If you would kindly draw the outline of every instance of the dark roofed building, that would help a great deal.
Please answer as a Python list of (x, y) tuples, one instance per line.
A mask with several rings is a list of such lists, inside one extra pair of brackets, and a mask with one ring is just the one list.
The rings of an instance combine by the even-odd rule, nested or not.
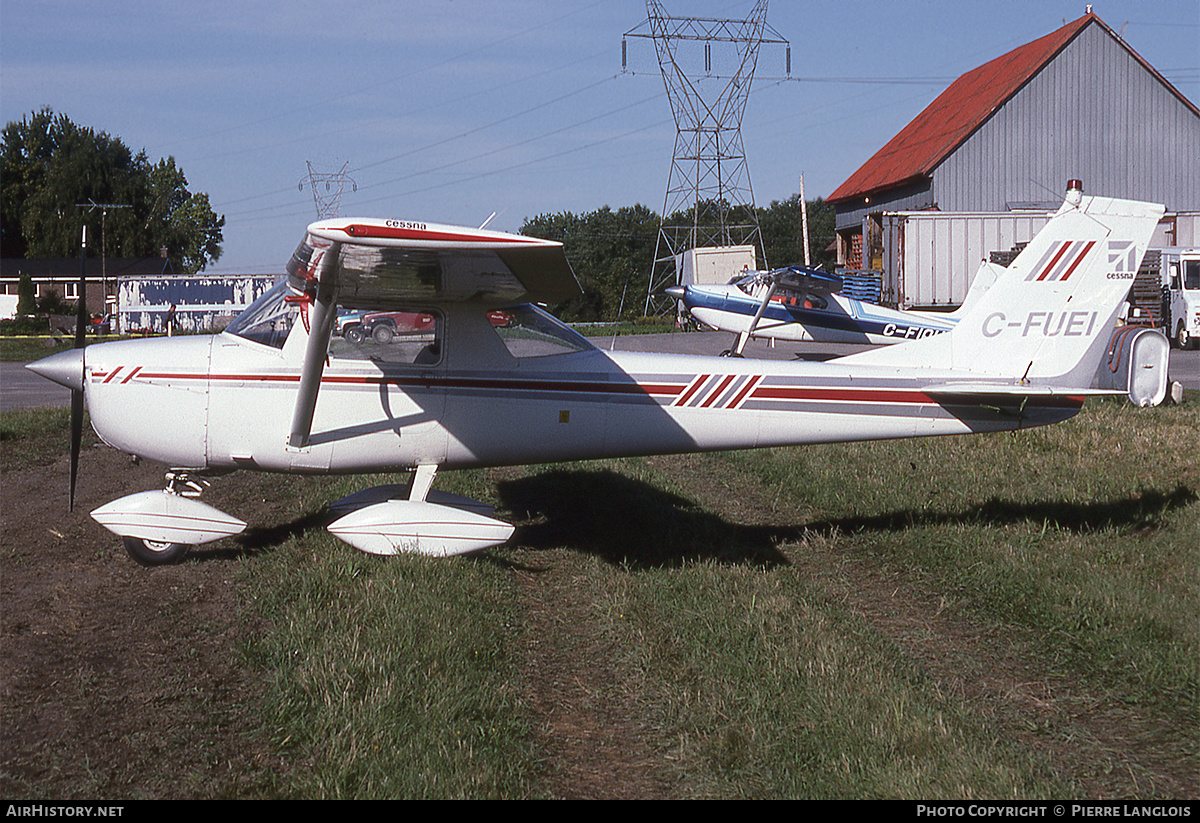
[[(1169, 212), (1200, 212), (1200, 111), (1090, 10), (1084, 16), (1039, 39), (1018, 48), (960, 77), (829, 197), (837, 212), (839, 261), (851, 268), (886, 269), (882, 214), (889, 212), (939, 211), (996, 213), (1058, 208), (1067, 179), (1082, 179), (1087, 193), (1164, 203)], [(1190, 221), (1167, 239), (1171, 244), (1200, 243), (1197, 226)]]
[[(14, 297), (10, 301), (14, 307), (21, 275), (29, 275), (36, 290), (36, 297), (40, 300), (55, 291), (65, 304), (72, 304), (77, 298), (81, 265), (79, 258), (43, 259), (0, 258), (0, 294)], [(140, 258), (108, 258), (102, 262), (99, 258), (86, 258), (84, 265), (89, 313), (108, 313), (115, 309), (118, 277), (174, 274), (169, 258), (163, 257), (144, 257)]]

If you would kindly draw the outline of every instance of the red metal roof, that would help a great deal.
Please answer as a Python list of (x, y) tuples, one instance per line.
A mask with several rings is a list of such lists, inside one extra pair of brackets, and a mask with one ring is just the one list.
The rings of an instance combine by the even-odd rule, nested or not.
[[(1116, 34), (1093, 13), (1089, 12), (1082, 17), (1039, 39), (1018, 48), (963, 75), (861, 167), (827, 199), (831, 202), (846, 201), (875, 192), (900, 186), (930, 175), (937, 166), (1091, 23), (1099, 24), (1115, 39)], [(1130, 50), (1140, 63), (1170, 88), (1169, 84), (1140, 57)]]

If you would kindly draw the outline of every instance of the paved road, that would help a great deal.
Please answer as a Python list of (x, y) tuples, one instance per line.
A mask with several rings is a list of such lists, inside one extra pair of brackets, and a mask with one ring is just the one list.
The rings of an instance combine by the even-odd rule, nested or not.
[[(67, 405), (70, 401), (70, 391), (25, 370), (22, 363), (0, 362), (0, 412), (49, 405)], [(732, 336), (723, 332), (621, 336), (616, 339), (592, 337), (592, 342), (602, 349), (634, 350), (717, 355), (731, 346)], [(765, 341), (754, 340), (744, 349), (747, 357), (782, 360), (822, 360), (863, 350), (869, 346), (849, 344), (781, 343), (771, 346)], [(1179, 381), (1187, 392), (1200, 391), (1200, 352), (1171, 349), (1169, 360), (1169, 375), (1171, 380)]]
[(70, 405), (70, 390), (43, 378), (25, 369), (23, 363), (0, 361), (0, 413), (20, 409), (59, 405)]

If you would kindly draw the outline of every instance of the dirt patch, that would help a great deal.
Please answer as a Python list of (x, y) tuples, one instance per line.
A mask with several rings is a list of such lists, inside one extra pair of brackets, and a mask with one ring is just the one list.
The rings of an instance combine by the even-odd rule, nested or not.
[(116, 538), (89, 518), (86, 512), (117, 496), (162, 486), (162, 467), (149, 464), (135, 465), (111, 448), (93, 447), (85, 451), (74, 513), (68, 512), (66, 460), (49, 458), (42, 464), (3, 472), (0, 502), (3, 506), (0, 677), (0, 795), (63, 799), (215, 797), (256, 793), (270, 759), (268, 747), (254, 744), (253, 686), (235, 651), (242, 632), (231, 563), (210, 562), (152, 569), (135, 566)]

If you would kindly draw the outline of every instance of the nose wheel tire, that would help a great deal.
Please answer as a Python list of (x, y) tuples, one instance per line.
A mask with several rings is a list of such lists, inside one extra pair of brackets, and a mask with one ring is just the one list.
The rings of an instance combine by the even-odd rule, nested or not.
[(125, 536), (123, 541), (128, 554), (139, 564), (143, 566), (157, 566), (168, 565), (180, 562), (192, 547), (188, 544), (153, 541)]

